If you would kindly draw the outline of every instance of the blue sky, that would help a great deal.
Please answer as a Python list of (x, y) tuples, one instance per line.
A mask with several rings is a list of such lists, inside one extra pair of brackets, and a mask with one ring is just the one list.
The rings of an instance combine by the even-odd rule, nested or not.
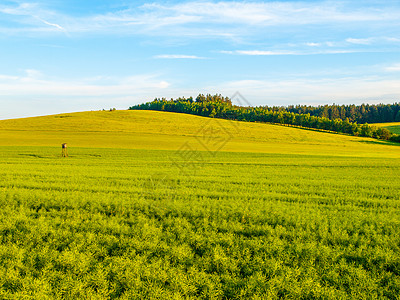
[(1, 0), (0, 6), (0, 119), (116, 107), (120, 109), (159, 97), (195, 96), (199, 93), (220, 93), (228, 97), (238, 91), (253, 105), (390, 103), (400, 101), (400, 1), (223, 1), (158, 1), (152, 2), (113, 0), (67, 0), (49, 0), (25, 1)]

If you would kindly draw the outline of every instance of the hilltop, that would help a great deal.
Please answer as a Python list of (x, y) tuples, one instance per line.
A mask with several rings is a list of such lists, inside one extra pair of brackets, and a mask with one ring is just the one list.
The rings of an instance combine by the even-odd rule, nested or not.
[[(374, 139), (335, 134), (269, 124), (234, 121), (208, 118), (199, 116), (168, 112), (150, 111), (98, 111), (71, 113), (28, 118), (5, 120), (0, 121), (0, 146), (57, 146), (66, 141), (72, 147), (126, 148), (132, 149), (176, 150), (189, 141), (193, 150), (217, 150), (237, 152), (280, 153), (350, 156), (385, 157), (400, 157), (399, 147), (389, 142)], [(205, 141), (210, 145), (213, 140), (215, 146), (204, 146)]]

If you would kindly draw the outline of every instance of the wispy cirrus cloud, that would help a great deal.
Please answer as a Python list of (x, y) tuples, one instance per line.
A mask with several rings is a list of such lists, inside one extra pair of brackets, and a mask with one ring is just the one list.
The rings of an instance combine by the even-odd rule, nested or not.
[(107, 11), (101, 14), (77, 16), (48, 9), (37, 4), (25, 3), (9, 6), (0, 6), (0, 13), (4, 16), (12, 16), (13, 22), (21, 24), (15, 32), (36, 32), (67, 31), (71, 33), (96, 33), (107, 34), (116, 33), (124, 35), (141, 34), (199, 36), (224, 36), (229, 37), (243, 35), (260, 34), (260, 29), (267, 28), (274, 30), (278, 27), (293, 27), (318, 24), (335, 26), (348, 24), (364, 26), (372, 26), (375, 22), (382, 26), (392, 26), (399, 23), (400, 7), (367, 7), (355, 9), (350, 2), (334, 2), (330, 1), (312, 2), (294, 2), (278, 1), (274, 2), (210, 1), (188, 1), (190, 2), (165, 4), (153, 3), (116, 11)]
[(189, 55), (171, 54), (164, 54), (162, 55), (158, 55), (154, 56), (154, 58), (159, 59), (205, 59), (207, 58), (199, 56), (193, 55)]
[(39, 17), (35, 16), (36, 18), (45, 24), (49, 26), (55, 27), (55, 28), (60, 30), (62, 31), (66, 31), (65, 28), (64, 28), (58, 24), (49, 22)]
[(147, 4), (142, 7), (160, 15), (171, 14), (176, 16), (195, 17), (195, 21), (206, 21), (214, 23), (234, 23), (270, 26), (284, 24), (323, 24), (333, 22), (361, 22), (391, 20), (398, 20), (398, 11), (389, 10), (366, 7), (363, 9), (354, 10), (353, 7), (344, 5), (345, 2), (336, 3), (329, 1), (314, 2), (310, 3), (306, 2), (286, 2), (282, 1), (270, 2), (230, 2), (226, 1), (214, 2), (209, 1), (199, 2), (192, 1), (173, 5)]
[(347, 37), (346, 42), (353, 44), (362, 45), (368, 45), (372, 43), (375, 39), (373, 38), (348, 38)]
[(286, 55), (295, 56), (314, 55), (329, 54), (340, 54), (353, 53), (364, 52), (361, 50), (340, 50), (342, 49), (334, 50), (327, 50), (313, 51), (309, 51), (305, 50), (297, 50), (293, 51), (289, 50), (276, 50), (272, 51), (264, 50), (244, 50), (226, 51), (224, 50), (219, 52), (225, 54), (237, 55), (258, 56), (282, 56)]
[(284, 51), (286, 50), (280, 51), (273, 51), (255, 50), (236, 50), (238, 51), (233, 51), (231, 54), (247, 55), (252, 56), (262, 56), (281, 55), (298, 55), (300, 54), (293, 51)]
[[(3, 17), (8, 17), (8, 21), (12, 24), (19, 24), (19, 26), (12, 28), (11, 32), (17, 33), (22, 32), (31, 31), (50, 32), (54, 30), (65, 32), (67, 30), (60, 25), (55, 22), (62, 16), (55, 12), (42, 8), (39, 4), (35, 3), (15, 3), (18, 5), (12, 6), (0, 6), (0, 16), (2, 13)], [(42, 24), (46, 25), (46, 27), (40, 26)], [(4, 27), (2, 31), (4, 32)]]

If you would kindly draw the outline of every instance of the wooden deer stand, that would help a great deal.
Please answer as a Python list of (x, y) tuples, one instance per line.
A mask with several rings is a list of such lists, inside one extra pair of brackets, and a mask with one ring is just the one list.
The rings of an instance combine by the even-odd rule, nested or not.
[(62, 157), (68, 157), (67, 144), (68, 143), (63, 143), (62, 146)]

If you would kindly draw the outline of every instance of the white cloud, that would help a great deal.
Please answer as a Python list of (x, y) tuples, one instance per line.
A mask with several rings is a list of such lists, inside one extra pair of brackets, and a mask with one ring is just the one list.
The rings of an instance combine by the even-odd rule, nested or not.
[(398, 101), (400, 94), (398, 87), (400, 86), (400, 80), (391, 80), (371, 78), (363, 78), (347, 77), (349, 78), (304, 79), (260, 80), (242, 80), (229, 82), (209, 88), (231, 96), (237, 90), (253, 105), (281, 105), (300, 104), (317, 103), (321, 104), (330, 103), (359, 103), (373, 101), (382, 101), (391, 102)]
[(17, 76), (4, 75), (0, 74), (0, 81), (10, 81), (17, 80), (20, 78)]
[[(25, 27), (18, 26), (17, 28), (7, 28), (12, 30), (8, 33), (37, 32), (46, 32), (59, 31), (66, 32), (65, 28), (55, 22), (48, 20), (62, 20), (67, 18), (62, 15), (52, 11), (41, 8), (39, 4), (33, 3), (21, 3), (17, 6), (11, 7), (0, 7), (0, 12), (7, 16), (7, 15), (12, 17), (12, 21), (19, 23)], [(39, 26), (42, 24), (48, 25), (45, 27)], [(0, 32), (4, 31), (4, 27)]]
[(396, 72), (400, 71), (400, 62), (399, 64), (395, 64), (391, 66), (386, 67), (385, 70), (386, 71), (392, 72)]
[[(0, 6), (0, 12), (6, 15), (15, 16), (14, 21), (21, 23), (22, 27), (7, 29), (15, 29), (15, 34), (26, 32), (49, 32), (66, 31), (70, 33), (133, 34), (145, 34), (187, 36), (219, 36), (232, 37), (253, 34), (252, 30), (271, 27), (299, 26), (313, 24), (326, 24), (334, 26), (349, 24), (367, 24), (370, 28), (374, 22), (382, 26), (389, 21), (388, 29), (398, 23), (399, 9), (395, 7), (388, 8), (384, 6), (374, 9), (367, 6), (356, 9), (350, 5), (346, 5), (332, 1), (312, 3), (305, 2), (257, 2), (223, 1), (216, 2), (208, 1), (192, 1), (183, 3), (169, 4), (148, 4), (130, 9), (95, 15), (75, 16), (46, 9), (36, 4), (24, 3), (17, 6)], [(350, 39), (350, 42), (362, 42), (362, 39)], [(3, 28), (3, 32), (8, 28)]]
[(157, 89), (162, 90), (167, 88), (171, 85), (167, 81), (159, 79), (154, 75), (140, 75), (121, 78), (106, 78), (101, 77), (82, 79), (78, 81), (70, 80), (56, 80), (44, 78), (43, 74), (36, 70), (26, 70), (26, 76), (18, 76), (0, 75), (0, 97), (9, 96), (27, 96), (31, 97), (44, 96), (78, 97), (108, 96), (113, 97), (130, 96), (143, 93), (150, 90)]
[(347, 37), (346, 42), (353, 44), (366, 45), (368, 45), (372, 43), (374, 39), (372, 38), (366, 38), (362, 39), (358, 38), (359, 39), (353, 38), (348, 38)]
[(203, 57), (201, 57), (193, 55), (176, 55), (167, 54), (163, 55), (158, 55), (154, 56), (154, 58), (161, 59), (206, 59)]
[(187, 2), (169, 6), (156, 4), (144, 5), (144, 8), (148, 9), (156, 13), (162, 14), (166, 13), (183, 17), (192, 16), (191, 22), (195, 21), (198, 22), (210, 21), (213, 23), (236, 23), (257, 24), (272, 21), (275, 17), (271, 9), (273, 5), (266, 6), (266, 3), (254, 3), (232, 2), (226, 2), (222, 1), (217, 3), (204, 1), (205, 2)]
[(233, 53), (244, 55), (257, 56), (261, 56), (278, 55), (296, 55), (296, 53), (295, 52), (285, 51), (270, 51), (252, 50), (239, 50)]
[(305, 44), (308, 46), (311, 47), (320, 47), (321, 45), (321, 43), (310, 42)]
[(294, 51), (284, 50), (276, 50), (272, 51), (264, 50), (245, 50), (227, 51), (223, 50), (219, 53), (237, 55), (260, 56), (265, 56), (288, 55), (299, 55), (297, 56), (306, 55), (310, 55), (333, 54), (337, 54), (354, 53), (363, 52), (360, 50), (343, 50), (337, 49), (339, 50), (322, 50), (316, 51), (298, 50)]
[(4, 6), (4, 5), (0, 7), (0, 13), (12, 15), (30, 15), (32, 11), (37, 11), (35, 10), (39, 9), (37, 4), (27, 3), (21, 3), (17, 6)]
[(63, 27), (58, 24), (54, 23), (51, 23), (41, 18), (36, 16), (37, 20), (38, 19), (45, 24), (56, 28), (62, 31), (66, 31)]
[(34, 116), (58, 113), (100, 109), (114, 107), (121, 109), (126, 109), (134, 104), (152, 100), (156, 97), (176, 97), (179, 93), (171, 94), (171, 84), (156, 74), (144, 74), (119, 78), (107, 76), (98, 76), (90, 78), (71, 79), (54, 79), (50, 78), (36, 70), (25, 70), (23, 75), (19, 76), (11, 75), (0, 75), (0, 105), (8, 109), (0, 111), (0, 119)]
[(340, 4), (335, 4), (332, 2), (309, 3), (305, 2), (232, 2), (225, 1), (215, 2), (206, 1), (200, 2), (192, 2), (181, 3), (173, 5), (166, 5), (152, 4), (142, 6), (153, 13), (161, 15), (190, 16), (194, 16), (198, 17), (197, 21), (217, 23), (230, 23), (271, 25), (286, 24), (309, 24), (339, 22), (359, 22), (397, 19), (398, 17), (396, 10), (373, 9), (367, 8), (355, 10), (352, 8), (347, 8)]
[(26, 80), (27, 79), (36, 79), (41, 77), (42, 75), (42, 74), (39, 70), (31, 69), (26, 69), (25, 72), (27, 76)]
[(400, 38), (388, 37), (384, 37), (383, 39), (390, 42), (398, 43), (400, 42)]

